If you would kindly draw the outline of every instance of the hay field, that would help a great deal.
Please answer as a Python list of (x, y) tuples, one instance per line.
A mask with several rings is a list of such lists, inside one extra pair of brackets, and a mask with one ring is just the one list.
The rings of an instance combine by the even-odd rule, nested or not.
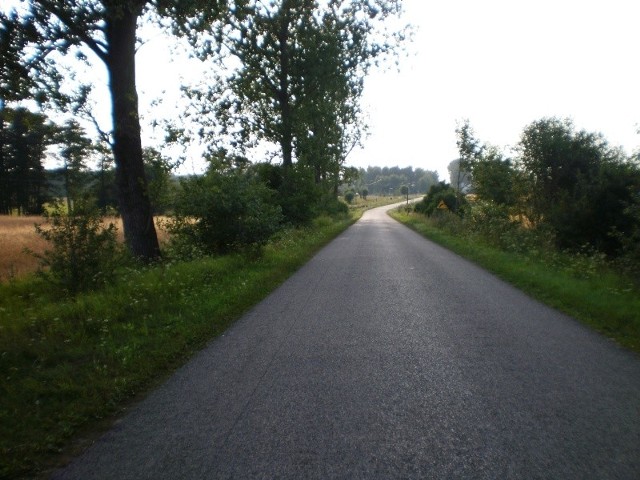
[[(14, 216), (0, 215), (0, 282), (5, 282), (35, 272), (38, 267), (38, 259), (25, 252), (26, 248), (38, 253), (44, 252), (48, 245), (46, 241), (39, 237), (35, 231), (34, 224), (41, 224), (46, 222), (45, 218), (36, 216)], [(117, 227), (120, 241), (124, 241), (121, 218), (107, 218), (106, 223), (113, 222)], [(157, 226), (160, 218), (156, 218), (156, 225), (160, 242), (167, 239), (167, 233)]]
[(37, 259), (25, 252), (25, 247), (40, 253), (45, 250), (47, 242), (42, 239), (35, 233), (34, 223), (43, 223), (44, 219), (40, 217), (30, 217), (10, 216), (2, 215), (0, 218), (0, 282), (4, 282), (13, 278), (16, 278), (35, 271), (38, 264)]

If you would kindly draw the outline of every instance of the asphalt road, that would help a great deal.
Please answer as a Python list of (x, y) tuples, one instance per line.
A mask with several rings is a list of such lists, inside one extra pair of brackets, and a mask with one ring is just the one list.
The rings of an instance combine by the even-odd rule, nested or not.
[(195, 357), (65, 469), (54, 473), (55, 479), (232, 479), (261, 478), (330, 479), (455, 478), (640, 479), (640, 358), (558, 312), (535, 301), (472, 264), (427, 241), (375, 209), (325, 248), (283, 285)]

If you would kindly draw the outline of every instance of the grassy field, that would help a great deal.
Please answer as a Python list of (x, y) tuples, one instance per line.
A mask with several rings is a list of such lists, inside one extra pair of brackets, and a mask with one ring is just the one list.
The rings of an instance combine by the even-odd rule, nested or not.
[[(0, 283), (19, 278), (35, 272), (38, 267), (38, 260), (32, 255), (26, 252), (27, 248), (36, 253), (41, 254), (47, 246), (46, 242), (35, 233), (34, 224), (41, 224), (46, 222), (45, 217), (31, 216), (18, 216), (0, 215), (0, 259)], [(356, 212), (401, 201), (402, 197), (370, 196), (366, 200), (358, 198), (349, 206), (350, 210)], [(161, 243), (168, 239), (168, 234), (160, 227), (165, 217), (156, 217), (156, 223), (159, 239)], [(120, 240), (124, 241), (121, 218), (105, 218), (105, 223), (114, 223), (118, 229)]]
[(2, 253), (0, 256), (0, 282), (20, 277), (33, 272), (37, 269), (37, 259), (31, 255), (24, 252), (25, 248), (30, 247), (33, 251), (41, 253), (46, 248), (46, 242), (37, 236), (34, 227), (34, 223), (43, 223), (45, 218), (39, 217), (25, 217), (0, 215), (0, 250)]
[[(134, 400), (141, 397), (250, 308), (270, 293), (324, 245), (359, 218), (364, 209), (395, 202), (399, 198), (382, 197), (354, 205), (349, 215), (339, 218), (320, 217), (310, 228), (283, 230), (269, 244), (260, 258), (232, 255), (123, 271), (116, 284), (96, 292), (80, 295), (72, 299), (57, 295), (43, 280), (30, 275), (18, 276), (0, 285), (0, 452), (0, 478), (45, 478), (46, 472), (83, 447), (87, 441), (106, 428)], [(34, 219), (21, 219), (12, 225), (6, 217), (4, 230), (22, 230), (22, 235), (12, 234), (13, 252), (21, 252), (24, 247), (36, 249), (32, 232)]]
[[(36, 253), (41, 254), (47, 246), (46, 242), (36, 234), (34, 224), (41, 224), (46, 223), (45, 217), (29, 216), (16, 216), (0, 215), (0, 249), (2, 253), (0, 257), (0, 283), (19, 278), (36, 271), (38, 267), (38, 260), (32, 255), (26, 252), (27, 248)], [(105, 223), (114, 223), (118, 229), (120, 240), (124, 241), (121, 218), (105, 218)], [(158, 232), (160, 241), (167, 240), (167, 234), (159, 227)], [(158, 217), (155, 222), (162, 221), (162, 217)]]
[(462, 235), (457, 236), (435, 227), (425, 216), (398, 209), (391, 212), (392, 216), (424, 236), (469, 259), (511, 283), (532, 296), (574, 317), (630, 349), (640, 353), (640, 290), (629, 279), (619, 275), (613, 269), (600, 266), (593, 268), (588, 265), (575, 265), (586, 261), (581, 258), (568, 256), (556, 265), (552, 265), (539, 255), (529, 255), (503, 251), (484, 243), (476, 238), (472, 241)]

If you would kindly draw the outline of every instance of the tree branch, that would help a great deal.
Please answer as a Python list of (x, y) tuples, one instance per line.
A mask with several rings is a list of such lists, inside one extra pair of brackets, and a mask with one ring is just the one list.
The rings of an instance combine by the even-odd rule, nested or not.
[(56, 16), (60, 21), (68, 30), (74, 36), (81, 42), (83, 43), (90, 49), (106, 64), (108, 60), (107, 53), (107, 46), (103, 43), (91, 37), (86, 29), (79, 26), (69, 14), (69, 12), (59, 6), (56, 2), (49, 0), (37, 0), (37, 3), (48, 12)]

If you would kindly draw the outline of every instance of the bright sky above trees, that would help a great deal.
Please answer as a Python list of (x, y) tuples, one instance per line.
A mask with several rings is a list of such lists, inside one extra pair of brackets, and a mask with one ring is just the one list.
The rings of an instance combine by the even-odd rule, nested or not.
[(637, 20), (640, 16), (640, 3), (632, 0), (482, 0), (451, 0), (440, 2), (417, 0), (404, 0), (406, 17), (417, 29), (411, 55), (401, 61), (400, 71), (375, 74), (369, 78), (365, 95), (370, 111), (371, 135), (364, 150), (353, 154), (351, 160), (356, 166), (379, 165), (411, 165), (440, 172), (440, 177), (448, 179), (445, 166), (457, 156), (455, 140), (456, 121), (468, 118), (479, 139), (499, 146), (514, 145), (526, 125), (545, 116), (572, 117), (577, 129), (602, 132), (612, 145), (622, 145), (630, 155), (640, 144), (640, 136), (636, 132), (640, 122), (640, 65), (637, 60), (640, 41), (637, 36)]
[[(479, 139), (501, 147), (516, 144), (525, 126), (545, 116), (571, 117), (577, 129), (602, 132), (612, 145), (622, 145), (629, 155), (640, 146), (640, 99), (637, 24), (640, 13), (640, 2), (628, 0), (449, 0), (445, 2), (404, 0), (405, 20), (415, 26), (414, 42), (408, 45), (409, 54), (400, 60), (399, 71), (374, 72), (367, 80), (364, 100), (369, 113), (370, 135), (363, 149), (352, 152), (347, 162), (355, 167), (409, 165), (439, 172), (441, 179), (448, 179), (446, 167), (457, 155), (455, 136), (456, 122), (468, 118)], [(138, 52), (138, 83), (143, 121), (171, 115), (179, 96), (178, 87), (181, 78), (189, 79), (202, 74), (195, 64), (179, 58), (167, 64), (172, 41), (146, 28), (148, 40)], [(197, 171), (201, 164), (193, 157), (182, 166), (187, 171)], [(99, 64), (95, 70), (98, 83), (106, 84), (106, 75)], [(152, 143), (151, 132), (147, 128), (142, 134)], [(162, 98), (162, 106), (151, 108), (152, 102)], [(104, 115), (108, 122), (108, 104)]]

